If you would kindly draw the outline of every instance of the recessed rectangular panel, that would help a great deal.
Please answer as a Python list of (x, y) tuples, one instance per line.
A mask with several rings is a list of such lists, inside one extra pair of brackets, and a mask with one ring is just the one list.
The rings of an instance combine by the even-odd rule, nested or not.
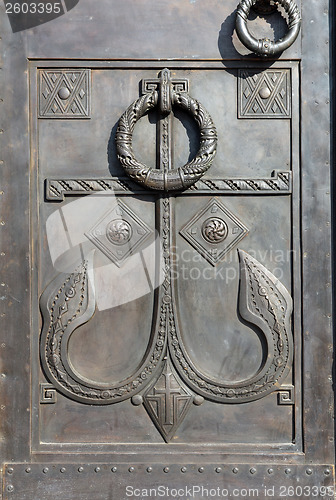
[[(155, 68), (99, 69), (92, 66), (92, 112), (90, 121), (55, 121), (37, 120), (40, 203), (39, 295), (42, 318), (35, 316), (42, 331), (39, 349), (43, 369), (35, 380), (41, 384), (38, 417), (33, 426), (36, 450), (76, 445), (131, 450), (131, 443), (152, 444), (163, 450), (166, 441), (198, 449), (223, 445), (294, 448), (300, 444), (300, 399), (295, 397), (301, 386), (299, 366), (293, 371), (293, 337), (296, 363), (300, 358), (300, 331), (294, 331), (289, 319), (292, 303), (290, 296), (297, 287), (292, 271), (298, 263), (296, 238), (292, 236), (291, 213), (297, 206), (292, 197), (293, 183), (297, 183), (296, 160), (290, 153), (296, 148), (288, 117), (272, 122), (281, 138), (276, 154), (271, 154), (274, 137), (267, 134), (269, 120), (254, 121), (252, 125), (238, 119), (237, 109), (240, 99), (236, 83), (243, 71), (237, 68), (227, 71), (214, 65), (212, 69), (181, 69), (171, 71), (172, 91), (197, 100), (211, 116), (218, 136), (218, 151), (212, 166), (193, 186), (168, 198), (128, 177), (117, 157), (115, 135), (119, 118), (131, 103), (128, 113), (141, 103), (141, 94), (157, 99), (160, 91), (160, 72)], [(171, 168), (178, 168), (197, 155), (199, 136), (196, 112), (175, 104), (169, 124), (174, 144)], [(156, 167), (159, 112), (155, 106), (131, 128), (134, 158), (152, 169)], [(291, 70), (279, 68), (277, 73), (289, 83)], [(61, 145), (58, 155), (49, 155), (54, 142)], [(161, 355), (166, 349), (169, 361), (164, 362)], [(47, 382), (54, 382), (56, 392), (52, 391)], [(65, 71), (55, 69), (55, 76)], [(40, 77), (46, 70), (38, 69)], [(258, 304), (253, 297), (257, 291)]]

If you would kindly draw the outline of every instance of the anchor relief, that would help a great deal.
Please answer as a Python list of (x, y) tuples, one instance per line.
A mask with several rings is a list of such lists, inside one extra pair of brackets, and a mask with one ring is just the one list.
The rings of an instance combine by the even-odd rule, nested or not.
[[(262, 361), (253, 375), (237, 381), (213, 378), (201, 370), (190, 353), (178, 315), (176, 280), (173, 276), (174, 252), (177, 237), (196, 250), (204, 263), (209, 262), (214, 269), (249, 233), (247, 226), (213, 194), (211, 190), (206, 191), (207, 200), (199, 210), (180, 227), (175, 225), (176, 191), (190, 190), (210, 167), (215, 157), (217, 144), (217, 133), (212, 118), (202, 105), (188, 94), (188, 80), (171, 79), (169, 70), (163, 69), (159, 78), (142, 82), (142, 96), (129, 107), (120, 119), (116, 134), (118, 158), (130, 179), (153, 191), (156, 212), (155, 227), (151, 227), (123, 201), (118, 198), (106, 213), (84, 235), (94, 246), (71, 272), (62, 272), (50, 283), (41, 296), (40, 305), (43, 318), (43, 327), (40, 342), (40, 356), (43, 369), (48, 380), (59, 392), (77, 402), (92, 405), (114, 404), (129, 399), (134, 406), (143, 406), (166, 442), (170, 441), (188, 413), (199, 406), (208, 402), (220, 404), (238, 404), (254, 401), (280, 390), (292, 366), (293, 346), (291, 327), (292, 299), (284, 285), (252, 255), (239, 248), (239, 271), (238, 318), (251, 326), (251, 335), (258, 334), (262, 340), (263, 352)], [(141, 361), (127, 377), (114, 383), (97, 381), (81, 375), (73, 366), (68, 351), (71, 335), (96, 314), (96, 294), (93, 276), (95, 254), (100, 252), (119, 268), (126, 265), (128, 258), (136, 253), (155, 229), (159, 235), (160, 244), (155, 246), (155, 258), (162, 271), (162, 278), (159, 285), (154, 291), (153, 321), (148, 343)], [(195, 158), (182, 167), (173, 169), (171, 152), (172, 132), (172, 109), (175, 105), (193, 116), (200, 132), (200, 148)], [(156, 106), (160, 108), (159, 132), (160, 143), (156, 168), (147, 167), (136, 159), (132, 149), (132, 135), (136, 123), (143, 115)], [(295, 403), (292, 397), (282, 397), (281, 404)], [(193, 193), (203, 196), (205, 194), (194, 189)]]

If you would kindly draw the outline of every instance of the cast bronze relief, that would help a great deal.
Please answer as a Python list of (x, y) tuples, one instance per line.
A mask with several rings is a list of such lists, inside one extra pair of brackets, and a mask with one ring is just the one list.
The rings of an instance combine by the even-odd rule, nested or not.
[[(151, 81), (149, 85), (143, 84), (143, 95), (131, 104), (120, 119), (116, 135), (117, 153), (120, 162), (131, 179), (151, 189), (167, 191), (186, 189), (198, 181), (210, 167), (216, 154), (217, 142), (217, 132), (211, 117), (201, 103), (189, 96), (186, 91), (187, 83), (173, 80), (168, 69), (164, 69), (160, 74), (160, 78), (156, 81)], [(170, 124), (169, 115), (174, 105), (191, 115), (199, 127), (200, 137), (200, 144), (198, 152), (194, 158), (182, 167), (176, 169), (172, 168), (169, 148), (170, 136)], [(162, 169), (154, 169), (143, 164), (136, 159), (132, 148), (132, 137), (135, 125), (138, 120), (157, 105), (164, 117), (161, 124), (162, 130), (160, 141)]]
[(269, 39), (258, 39), (251, 35), (247, 27), (247, 22), (250, 11), (253, 6), (257, 4), (258, 0), (241, 0), (237, 8), (236, 21), (236, 31), (239, 39), (247, 48), (256, 54), (263, 57), (270, 57), (279, 55), (293, 44), (297, 38), (300, 30), (301, 18), (299, 10), (297, 6), (293, 0), (278, 0), (277, 4), (283, 7), (288, 17), (288, 30), (285, 36), (279, 40), (273, 41)]
[[(182, 237), (189, 246), (199, 254), (201, 260), (215, 268), (251, 231), (216, 195), (217, 182), (219, 190), (251, 190), (256, 193), (278, 192), (291, 190), (290, 172), (276, 172), (272, 180), (201, 180), (202, 175), (210, 166), (216, 153), (217, 139), (216, 129), (208, 112), (195, 100), (188, 96), (188, 81), (171, 79), (169, 70), (162, 70), (159, 79), (142, 81), (143, 96), (132, 104), (120, 119), (116, 135), (118, 158), (130, 178), (117, 184), (123, 193), (132, 193), (131, 186), (139, 184), (145, 194), (148, 187), (155, 195), (156, 227), (151, 227), (125, 202), (117, 196), (110, 207), (84, 235), (95, 246), (72, 271), (60, 273), (41, 295), (40, 303), (43, 320), (43, 329), (40, 342), (40, 356), (45, 375), (58, 391), (72, 400), (90, 405), (108, 405), (130, 399), (134, 406), (143, 406), (166, 442), (170, 441), (191, 408), (202, 405), (205, 400), (214, 403), (235, 404), (254, 401), (281, 390), (278, 404), (294, 404), (294, 388), (282, 385), (292, 365), (293, 345), (291, 326), (292, 300), (290, 294), (279, 280), (255, 258), (239, 248), (240, 280), (238, 298), (238, 316), (250, 326), (252, 334), (262, 338), (262, 360), (253, 374), (242, 379), (230, 381), (204, 373), (191, 354), (185, 341), (185, 327), (179, 319), (176, 280), (174, 276), (176, 237)], [(155, 257), (163, 269), (162, 281), (154, 292), (152, 327), (141, 363), (123, 379), (113, 383), (101, 382), (81, 375), (72, 364), (68, 348), (72, 334), (96, 315), (96, 292), (92, 272), (95, 252), (102, 252), (115, 266), (122, 267), (129, 257), (134, 254), (156, 229), (160, 237), (160, 244), (156, 249)], [(173, 140), (169, 113), (174, 104), (191, 113), (201, 130), (201, 144), (199, 152), (193, 160), (183, 167), (174, 170), (171, 163), (171, 144)], [(161, 169), (150, 169), (136, 160), (132, 150), (132, 133), (138, 119), (156, 105), (160, 106), (161, 147), (158, 162)], [(176, 190), (183, 190), (183, 195), (192, 194), (209, 197), (206, 201), (183, 226), (176, 227)], [(70, 180), (48, 181), (47, 185), (51, 196), (60, 199), (69, 191), (93, 187), (98, 191), (108, 191), (111, 180), (80, 181)], [(56, 394), (49, 388), (43, 394), (43, 404), (48, 402), (48, 394), (52, 394), (49, 402), (54, 402)]]

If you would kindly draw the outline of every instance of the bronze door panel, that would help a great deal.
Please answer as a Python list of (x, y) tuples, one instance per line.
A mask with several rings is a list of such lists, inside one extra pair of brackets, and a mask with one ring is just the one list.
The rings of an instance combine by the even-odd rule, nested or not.
[(247, 497), (333, 498), (334, 479), (330, 240), (330, 108), (327, 35), (328, 17), (314, 11), (314, 0), (304, 3), (281, 0), (278, 7), (263, 1), (221, 2), (121, 2), (101, 0), (94, 13), (87, 0), (82, 0), (68, 11), (34, 28), (16, 31), (4, 13), (4, 70), (0, 74), (6, 86), (2, 132), (4, 144), (0, 219), (3, 299), (0, 305), (2, 369), (2, 429), (3, 499), (22, 500), (69, 498), (120, 499), (164, 493), (167, 498)]

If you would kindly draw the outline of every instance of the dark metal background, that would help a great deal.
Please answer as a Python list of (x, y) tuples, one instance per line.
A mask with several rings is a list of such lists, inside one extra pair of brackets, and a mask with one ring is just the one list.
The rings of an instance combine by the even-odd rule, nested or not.
[[(186, 2), (142, 0), (138, 2), (102, 0), (93, 13), (90, 1), (82, 0), (74, 10), (60, 18), (25, 32), (12, 34), (1, 4), (4, 53), (0, 79), (5, 91), (1, 116), (0, 262), (1, 266), (0, 341), (1, 357), (0, 414), (4, 498), (32, 500), (63, 498), (125, 498), (125, 485), (188, 484), (202, 480), (202, 484), (244, 488), (265, 485), (332, 485), (334, 481), (334, 420), (332, 378), (330, 191), (330, 126), (328, 1), (306, 0), (302, 6), (302, 35), (277, 61), (264, 61), (248, 54), (234, 35), (235, 1)], [(162, 68), (169, 67), (176, 77), (189, 79), (189, 93), (208, 109), (218, 130), (218, 154), (205, 178), (215, 184), (200, 184), (197, 190), (176, 196), (175, 236), (179, 249), (198, 253), (179, 232), (214, 196), (250, 230), (238, 248), (264, 252), (272, 245), (285, 251), (294, 249), (298, 258), (284, 265), (283, 283), (293, 295), (294, 368), (283, 382), (289, 389), (289, 399), (295, 394), (295, 404), (279, 405), (279, 393), (246, 404), (222, 404), (206, 401), (200, 406), (193, 405), (169, 444), (165, 443), (143, 406), (133, 406), (129, 400), (114, 405), (90, 406), (74, 401), (57, 392), (40, 368), (39, 343), (42, 324), (38, 298), (57, 274), (49, 257), (44, 223), (52, 212), (81, 198), (86, 184), (74, 185), (72, 197), (65, 189), (57, 198), (49, 186), (59, 189), (58, 180), (91, 180), (125, 176), (115, 156), (114, 137), (117, 121), (130, 103), (139, 97), (139, 80), (156, 78)], [(257, 367), (263, 348), (246, 324), (237, 319), (238, 274), (230, 285), (186, 282), (177, 283), (179, 318), (185, 332), (185, 340), (196, 364), (211, 376), (223, 370), (226, 377), (243, 378)], [(136, 366), (147, 341), (153, 301), (149, 296), (131, 307), (123, 306), (112, 320), (122, 333), (116, 337), (111, 334), (111, 316), (102, 312), (77, 331), (84, 335), (83, 348), (78, 354), (75, 341), (70, 347), (75, 364), (84, 370), (89, 350), (100, 344), (111, 349), (114, 379), (126, 375), (125, 360)], [(39, 75), (46, 70), (91, 70), (91, 87), (86, 87), (91, 99), (75, 119), (53, 119), (40, 108)], [(240, 74), (262, 74), (271, 70), (290, 71), (291, 108), (275, 119), (245, 116), (239, 101), (244, 98)], [(177, 112), (175, 160), (181, 164), (197, 150), (198, 138), (191, 120)], [(250, 192), (246, 186), (238, 195), (231, 183), (238, 179), (270, 180), (272, 171), (292, 171), (289, 190)], [(154, 193), (139, 194), (139, 189), (129, 184), (130, 191), (116, 193), (150, 227), (154, 227)], [(156, 141), (153, 117), (138, 124), (134, 140), (136, 153), (150, 165), (155, 165)], [(218, 347), (225, 329), (228, 345), (236, 345), (234, 331), (239, 327), (249, 354), (242, 357), (238, 349), (222, 368)], [(97, 379), (107, 377), (97, 351), (86, 373)], [(268, 19), (278, 39), (285, 27), (283, 20), (273, 13)], [(257, 18), (250, 29), (266, 35), (267, 22)], [(238, 269), (236, 247), (222, 261)], [(126, 336), (131, 322), (137, 330), (133, 338)], [(262, 262), (271, 272), (274, 261)], [(218, 293), (222, 303), (209, 300)], [(203, 270), (205, 259), (195, 266)]]

